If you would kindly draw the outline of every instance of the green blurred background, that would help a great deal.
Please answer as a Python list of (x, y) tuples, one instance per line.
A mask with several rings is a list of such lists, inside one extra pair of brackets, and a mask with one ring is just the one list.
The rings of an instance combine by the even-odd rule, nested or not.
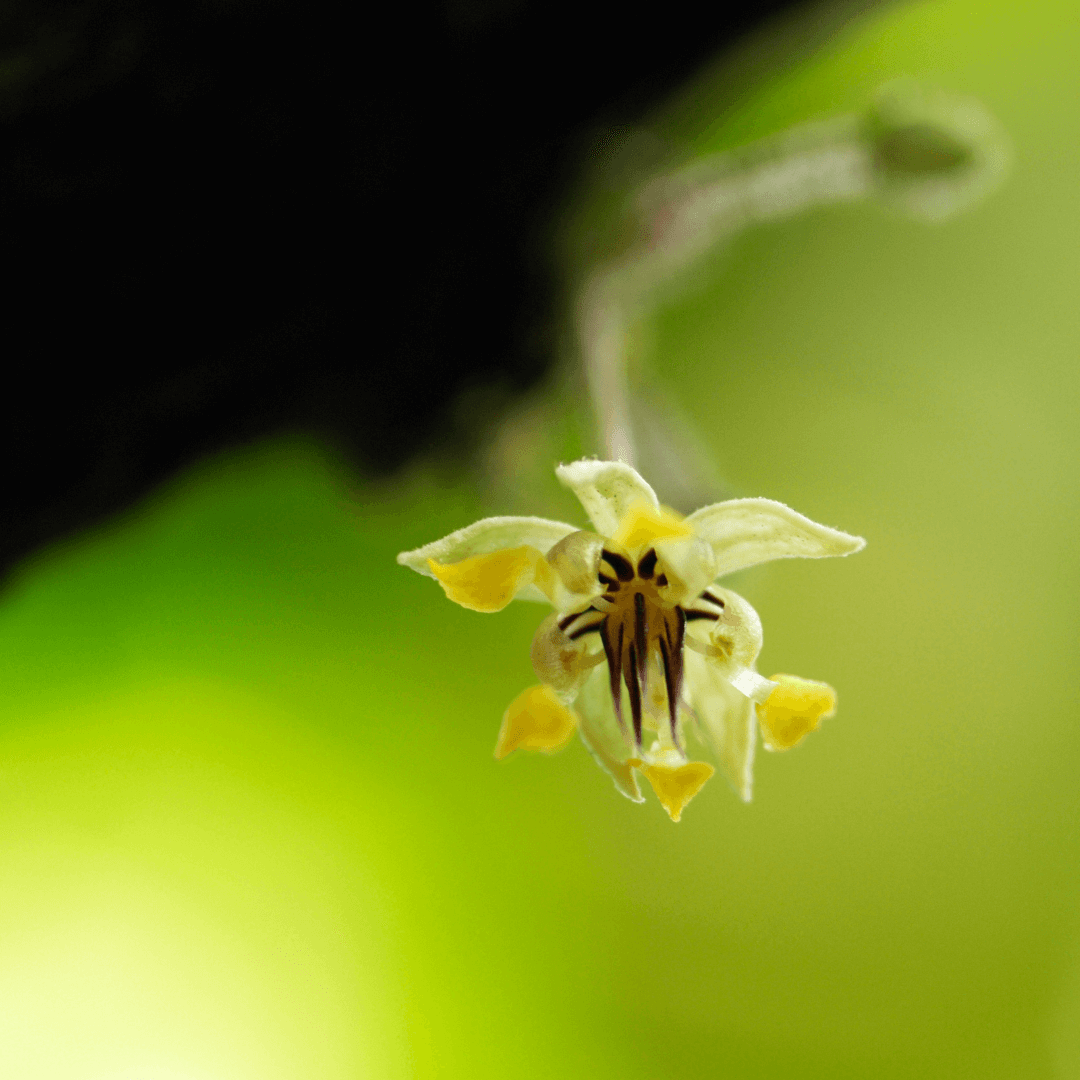
[(656, 314), (651, 363), (702, 432), (734, 492), (781, 499), (814, 518), (868, 537), (868, 550), (850, 561), (775, 563), (733, 582), (760, 610), (767, 638), (761, 667), (828, 680), (840, 690), (840, 713), (795, 753), (759, 756), (756, 800), (747, 807), (714, 780), (674, 827), (656, 802), (628, 804), (576, 743), (557, 757), (491, 758), (502, 708), (532, 678), (527, 646), (542, 609), (522, 603), (493, 618), (452, 607), (434, 584), (395, 566), (394, 555), (499, 509), (472, 478), (429, 467), (389, 486), (362, 483), (311, 442), (282, 441), (204, 465), (116, 527), (42, 556), (18, 576), (0, 605), (0, 1077), (94, 1080), (337, 1080), (341, 1078), (1080, 1077), (1080, 707), (1076, 692), (1080, 351), (1080, 25), (1074, 4), (933, 3), (892, 7), (866, 17), (732, 106), (706, 75), (653, 123), (661, 134), (713, 152), (815, 117), (862, 109), (880, 83), (901, 75), (981, 99), (1010, 135), (1015, 162), (1008, 184), (960, 218), (927, 228), (863, 204), (830, 209), (748, 233), (709, 263), (706, 286)]

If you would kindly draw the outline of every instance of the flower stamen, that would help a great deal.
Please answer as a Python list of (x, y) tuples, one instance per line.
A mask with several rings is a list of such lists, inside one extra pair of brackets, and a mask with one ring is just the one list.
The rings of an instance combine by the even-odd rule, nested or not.
[[(667, 641), (663, 638), (659, 638), (659, 645), (664, 675), (668, 706), (670, 727), (673, 743), (679, 748), (677, 721), (679, 698), (679, 688), (676, 684), (672, 661), (672, 655), (669, 651)], [(681, 654), (678, 659), (679, 665), (679, 673), (681, 676)]]
[(591, 611), (598, 611), (595, 607), (591, 606), (581, 611), (572, 613), (557, 621), (560, 630), (566, 631), (574, 621)]
[(658, 558), (655, 548), (650, 548), (648, 552), (639, 560), (637, 572), (639, 577), (645, 580), (650, 580), (653, 576)]
[(602, 563), (606, 561), (620, 582), (628, 582), (633, 580), (635, 573), (633, 566), (628, 559), (605, 548), (602, 552)]
[(647, 638), (647, 622), (645, 597), (640, 591), (634, 594), (635, 616), (635, 642), (637, 658), (636, 670), (639, 682), (644, 689), (646, 680)]
[[(623, 723), (623, 687), (628, 697), (635, 743), (641, 747), (651, 662), (663, 673), (663, 690), (657, 689), (655, 705), (650, 705), (650, 715), (658, 708), (666, 712), (674, 744), (679, 747), (678, 720), (684, 669), (683, 650), (686, 642), (685, 627), (689, 618), (719, 619), (719, 615), (707, 611), (689, 617), (685, 610), (666, 601), (659, 591), (665, 579), (655, 549), (651, 548), (637, 561), (636, 573), (632, 563), (606, 548), (601, 556), (619, 577), (618, 593), (593, 602), (606, 615), (594, 625), (599, 629), (609, 667), (611, 698), (620, 727)], [(587, 631), (581, 628), (571, 633), (572, 638)], [(722, 602), (710, 594), (711, 601), (722, 606)], [(632, 583), (632, 588), (622, 591), (622, 585)]]
[(686, 621), (690, 622), (703, 620), (718, 621), (720, 616), (715, 613), (693, 609), (684, 609)]
[(602, 646), (608, 663), (609, 672), (610, 688), (615, 714), (621, 729), (625, 726), (622, 714), (621, 701), (623, 625), (619, 622), (617, 643), (613, 644), (611, 640), (611, 631), (606, 618), (600, 628)]
[(630, 699), (631, 710), (635, 742), (639, 748), (642, 744), (642, 710), (639, 663), (635, 646), (632, 642), (628, 647), (628, 662), (623, 672), (623, 676)]

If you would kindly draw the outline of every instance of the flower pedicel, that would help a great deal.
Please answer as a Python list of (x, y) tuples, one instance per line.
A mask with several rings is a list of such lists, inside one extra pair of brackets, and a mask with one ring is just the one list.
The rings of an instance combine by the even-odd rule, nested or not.
[(714, 583), (722, 575), (777, 558), (844, 556), (861, 550), (864, 540), (816, 523), (771, 499), (738, 499), (707, 506), (683, 519), (660, 505), (651, 487), (629, 466), (620, 462), (584, 460), (557, 467), (558, 479), (577, 495), (596, 532), (536, 517), (488, 517), (417, 550), (399, 554), (398, 562), (438, 581), (451, 601), (480, 612), (497, 612), (515, 598), (548, 601), (556, 610), (538, 627), (530, 653), (540, 684), (523, 691), (506, 710), (495, 753), (498, 759), (519, 748), (552, 752), (562, 748), (577, 730), (588, 749), (626, 797), (641, 803), (637, 772), (645, 777), (674, 821), (715, 770), (711, 764), (687, 759), (684, 729), (690, 722), (742, 799), (751, 798), (753, 757), (758, 723), (767, 749), (789, 749), (835, 711), (836, 695), (829, 685), (782, 674), (766, 680), (754, 670), (762, 642), (761, 621), (746, 599)]

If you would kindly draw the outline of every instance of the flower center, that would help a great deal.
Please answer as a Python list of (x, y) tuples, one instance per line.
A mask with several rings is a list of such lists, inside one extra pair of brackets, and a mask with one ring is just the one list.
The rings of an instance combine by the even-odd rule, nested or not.
[[(684, 672), (683, 653), (687, 622), (699, 620), (718, 621), (725, 602), (706, 590), (695, 603), (706, 602), (706, 608), (684, 608), (668, 601), (661, 593), (669, 582), (654, 548), (650, 548), (635, 564), (627, 557), (604, 548), (597, 577), (606, 590), (586, 611), (571, 614), (560, 621), (560, 627), (572, 641), (592, 632), (599, 633), (608, 667), (611, 693), (617, 719), (623, 724), (622, 689), (625, 684), (637, 746), (641, 746), (643, 715), (650, 673), (663, 676), (663, 690), (673, 742), (678, 745), (677, 717)], [(600, 615), (599, 619), (572, 625), (587, 615)]]
[(650, 548), (639, 560), (635, 568), (627, 558), (604, 549), (598, 578), (606, 587), (604, 610), (608, 611), (599, 629), (609, 671), (611, 693), (616, 713), (622, 723), (622, 684), (626, 685), (636, 743), (641, 746), (643, 706), (650, 671), (662, 671), (672, 738), (677, 744), (677, 715), (683, 677), (683, 651), (686, 617), (682, 609), (664, 600), (659, 590), (669, 583), (654, 549)]

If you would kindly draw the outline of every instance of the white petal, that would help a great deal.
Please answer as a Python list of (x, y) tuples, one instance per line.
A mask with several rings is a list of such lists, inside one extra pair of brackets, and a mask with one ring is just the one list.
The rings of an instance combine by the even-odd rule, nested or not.
[(752, 776), (757, 726), (754, 702), (729, 683), (706, 658), (687, 652), (685, 694), (699, 722), (697, 729), (702, 739), (715, 755), (721, 771), (743, 801), (750, 801), (752, 794)]
[(798, 557), (813, 558), (847, 555), (861, 550), (866, 544), (862, 539), (814, 522), (781, 503), (772, 500), (756, 498), (726, 501), (699, 509), (687, 518), (698, 536), (710, 544), (716, 556), (718, 576), (774, 559)]
[(573, 705), (579, 717), (579, 736), (596, 761), (612, 778), (618, 790), (633, 802), (643, 802), (633, 767), (628, 764), (631, 754), (629, 738), (616, 718), (610, 692), (608, 666), (602, 663), (589, 674)]
[(427, 562), (428, 558), (443, 564), (457, 563), (469, 557), (522, 546), (530, 546), (545, 554), (559, 541), (577, 530), (575, 526), (539, 518), (503, 516), (483, 519), (420, 548), (398, 554), (397, 562), (426, 576), (433, 577)]
[(622, 462), (617, 462), (583, 459), (572, 463), (560, 465), (556, 468), (556, 474), (562, 484), (572, 490), (580, 501), (598, 533), (609, 538), (615, 533), (622, 518), (633, 505), (643, 500), (656, 511), (660, 507), (654, 491), (632, 467)]

